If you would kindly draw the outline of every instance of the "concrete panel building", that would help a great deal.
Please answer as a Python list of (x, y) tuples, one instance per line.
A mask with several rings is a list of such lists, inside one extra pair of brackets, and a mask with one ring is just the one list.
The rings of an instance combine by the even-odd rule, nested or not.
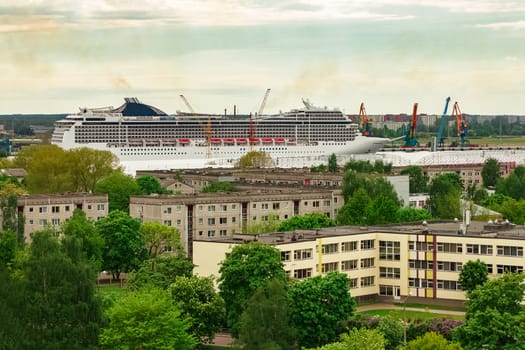
[(523, 271), (525, 263), (523, 252), (525, 248), (525, 229), (505, 222), (488, 223), (472, 222), (464, 234), (457, 222), (437, 222), (424, 225), (396, 225), (380, 227), (341, 227), (317, 230), (291, 232), (257, 236), (237, 235), (229, 239), (195, 240), (193, 247), (193, 260), (196, 265), (195, 273), (202, 276), (219, 275), (219, 265), (229, 251), (236, 245), (255, 240), (274, 246), (281, 252), (281, 259), (289, 276), (298, 279), (339, 271), (348, 275), (351, 294), (361, 301), (383, 298), (399, 299), (408, 296), (425, 299), (429, 302), (440, 300), (462, 301), (467, 298), (458, 281), (462, 266), (470, 260), (481, 259), (486, 265), (492, 278), (509, 271)]

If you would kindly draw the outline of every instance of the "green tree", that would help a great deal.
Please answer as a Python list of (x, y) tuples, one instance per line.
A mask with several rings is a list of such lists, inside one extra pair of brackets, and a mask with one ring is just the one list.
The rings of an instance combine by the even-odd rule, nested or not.
[(165, 193), (165, 189), (164, 189), (159, 181), (156, 177), (148, 175), (145, 176), (137, 177), (136, 181), (140, 189), (142, 194), (144, 194), (148, 195), (156, 193), (157, 194), (161, 194)]
[(26, 169), (27, 175), (25, 178), (26, 187), (30, 193), (59, 193), (70, 192), (74, 190), (72, 179), (69, 169), (71, 164), (66, 151), (55, 145), (33, 145), (31, 146), (22, 148), (15, 160), (16, 166)]
[(377, 328), (384, 336), (386, 342), (385, 347), (386, 350), (394, 350), (398, 348), (398, 346), (402, 344), (404, 335), (404, 330), (402, 321), (399, 319), (389, 315), (380, 318)]
[(457, 341), (467, 350), (481, 349), (485, 346), (489, 349), (520, 349), (525, 342), (525, 330), (523, 326), (525, 322), (525, 312), (522, 304), (525, 287), (523, 281), (525, 277), (524, 273), (506, 273), (500, 277), (486, 282), (468, 294), (467, 310), (464, 324), (454, 330), (453, 339)]
[(500, 178), (500, 166), (499, 161), (493, 158), (488, 158), (485, 162), (483, 167), (481, 173), (482, 178), (484, 187), (488, 187), (495, 186)]
[(331, 172), (336, 172), (338, 171), (337, 158), (335, 154), (333, 153), (329, 156), (328, 161), (328, 171)]
[(144, 247), (145, 241), (144, 236), (140, 230), (140, 222), (119, 209), (109, 213), (107, 217), (97, 221), (96, 226), (101, 234), (105, 241), (105, 246), (103, 252), (103, 269), (112, 273), (114, 278), (120, 279), (120, 272), (129, 272), (137, 268), (147, 257), (147, 252)]
[(286, 297), (286, 287), (283, 281), (279, 280), (270, 280), (266, 284), (260, 285), (249, 299), (247, 306), (242, 315), (240, 320), (239, 341), (243, 349), (250, 350), (266, 349), (281, 350), (291, 350), (295, 348), (295, 331), (290, 324), (290, 313)]
[(469, 293), (476, 289), (476, 287), (484, 284), (488, 279), (488, 270), (486, 264), (478, 259), (474, 261), (472, 259), (463, 265), (459, 277), (459, 283), (461, 284), (461, 288)]
[(69, 164), (69, 173), (71, 177), (74, 190), (78, 192), (85, 192), (94, 193), (96, 189), (96, 183), (109, 175), (118, 167), (118, 160), (116, 156), (109, 151), (94, 150), (94, 149), (84, 147), (67, 151), (67, 156)]
[(430, 214), (427, 209), (423, 209), (411, 207), (402, 207), (404, 208), (400, 208), (398, 213), (399, 217), (399, 222), (413, 222), (420, 221), (429, 220), (432, 218)]
[(331, 227), (335, 226), (335, 222), (324, 214), (316, 213), (309, 214), (301, 215), (296, 215), (289, 219), (283, 221), (278, 225), (277, 231), (292, 231), (298, 229), (315, 229), (327, 227)]
[(16, 254), (18, 244), (17, 243), (17, 239), (16, 234), (12, 231), (4, 231), (0, 233), (0, 266), (8, 267), (14, 261)]
[(177, 276), (174, 283), (169, 287), (174, 304), (181, 310), (181, 315), (190, 319), (191, 321), (190, 333), (194, 335), (203, 342), (208, 343), (212, 342), (215, 335), (222, 327), (224, 319), (224, 301), (215, 290), (213, 278), (209, 277), (189, 276)]
[(96, 184), (96, 193), (101, 194), (108, 194), (109, 211), (120, 210), (125, 212), (129, 212), (129, 197), (132, 195), (137, 195), (141, 194), (141, 189), (135, 180), (131, 177), (120, 172), (116, 171), (100, 181)]
[(404, 350), (462, 350), (462, 347), (457, 343), (450, 343), (442, 336), (436, 333), (432, 332), (428, 332), (421, 336), (411, 341), (405, 346), (400, 349)]
[(378, 195), (369, 203), (365, 209), (366, 225), (374, 225), (397, 222), (399, 221), (399, 204), (391, 198), (382, 195)]
[(359, 329), (353, 328), (346, 333), (341, 334), (340, 338), (340, 342), (332, 343), (327, 344), (321, 347), (316, 348), (316, 350), (365, 350), (384, 350), (386, 342), (383, 335), (379, 330), (363, 328)]
[(454, 173), (447, 173), (445, 174), (437, 175), (431, 182), (429, 192), (430, 197), (427, 204), (433, 217), (444, 219), (449, 219), (459, 217), (460, 211), (460, 198), (463, 188), (461, 182), (457, 180), (458, 175)]
[(103, 329), (100, 335), (100, 343), (103, 349), (147, 349), (156, 350), (161, 349), (170, 350), (174, 349), (181, 350), (194, 350), (198, 343), (197, 339), (189, 333), (190, 321), (182, 316), (177, 307), (173, 304), (168, 291), (160, 290), (141, 290), (124, 294), (107, 312), (109, 320), (109, 325)]
[(101, 270), (103, 259), (103, 250), (105, 243), (105, 241), (96, 227), (94, 221), (87, 218), (85, 212), (79, 209), (75, 209), (72, 216), (62, 224), (62, 232), (66, 238), (73, 237), (79, 240), (81, 245), (81, 249), (85, 252), (88, 259), (93, 262), (97, 272)]
[(201, 192), (205, 193), (218, 192), (233, 192), (235, 191), (235, 187), (233, 183), (229, 182), (214, 181), (202, 188)]
[(85, 349), (96, 348), (99, 328), (103, 323), (103, 315), (100, 302), (95, 292), (95, 285), (97, 273), (92, 263), (88, 261), (84, 253), (81, 249), (81, 243), (76, 239), (70, 239), (60, 242), (57, 237), (57, 233), (51, 230), (33, 232), (29, 258), (23, 265), (24, 275), (24, 295), (26, 299), (24, 304), (20, 309), (20, 316), (27, 330), (26, 338), (20, 340), (20, 348), (43, 349)]
[(410, 193), (427, 193), (429, 179), (428, 177), (419, 166), (409, 166), (400, 171), (400, 175), (409, 175), (409, 189)]
[(166, 289), (175, 281), (178, 276), (190, 277), (195, 266), (185, 255), (173, 255), (166, 253), (144, 261), (139, 267), (139, 268), (129, 273), (126, 283), (128, 289), (135, 290), (146, 288), (151, 288)]
[(516, 167), (512, 173), (511, 173), (505, 178), (500, 179), (496, 184), (496, 188), (495, 189), (496, 193), (500, 194), (516, 199), (516, 200), (525, 199), (525, 167), (521, 165)]
[(235, 166), (239, 168), (264, 168), (273, 167), (274, 163), (270, 156), (266, 153), (261, 151), (250, 151), (243, 156), (236, 162)]
[(339, 211), (336, 219), (338, 224), (343, 225), (364, 225), (367, 223), (366, 210), (371, 200), (369, 195), (364, 187), (363, 187), (356, 190), (352, 197), (347, 200), (343, 206)]
[(299, 345), (303, 347), (315, 347), (336, 341), (337, 337), (344, 329), (343, 321), (352, 315), (355, 310), (355, 300), (350, 295), (348, 284), (348, 277), (344, 274), (336, 272), (332, 272), (324, 276), (317, 276), (302, 280), (295, 283), (290, 287), (288, 294), (288, 299), (291, 310), (291, 320), (298, 333), (297, 333)]
[(219, 287), (220, 293), (226, 304), (226, 321), (231, 330), (234, 337), (238, 337), (239, 325), (239, 319), (242, 313), (245, 309), (249, 298), (257, 288), (268, 280), (273, 278), (284, 281), (287, 279), (281, 260), (280, 251), (275, 248), (259, 242), (251, 242), (249, 243), (235, 246), (227, 256), (225, 260), (221, 262), (220, 269)]
[(166, 251), (171, 251), (177, 255), (186, 255), (180, 241), (180, 233), (176, 228), (165, 225), (155, 221), (142, 223), (140, 229), (145, 241), (145, 246), (148, 252), (149, 258), (154, 258)]

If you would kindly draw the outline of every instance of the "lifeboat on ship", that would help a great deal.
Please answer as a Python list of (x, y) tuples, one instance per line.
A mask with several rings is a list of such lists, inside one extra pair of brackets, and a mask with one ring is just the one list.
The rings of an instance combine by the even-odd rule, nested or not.
[(178, 139), (178, 143), (181, 144), (188, 144), (190, 143), (190, 139), (184, 138), (180, 139)]
[(252, 138), (251, 137), (250, 142), (251, 144), (255, 144), (259, 143), (260, 139), (258, 138), (254, 138), (256, 137)]
[(290, 144), (296, 144), (296, 140), (292, 138), (291, 138), (287, 140), (287, 143)]
[(236, 138), (237, 145), (238, 144), (245, 144), (247, 143), (247, 139), (245, 138)]
[(212, 138), (211, 140), (210, 138), (210, 142), (213, 144), (219, 144), (221, 143), (221, 139), (216, 138)]
[(275, 143), (284, 143), (285, 141), (285, 139), (281, 137), (276, 138), (274, 139), (275, 141)]
[(273, 139), (271, 138), (262, 138), (262, 142), (265, 143), (273, 143)]
[(233, 138), (225, 138), (224, 141), (225, 144), (234, 144), (234, 142), (235, 142)]

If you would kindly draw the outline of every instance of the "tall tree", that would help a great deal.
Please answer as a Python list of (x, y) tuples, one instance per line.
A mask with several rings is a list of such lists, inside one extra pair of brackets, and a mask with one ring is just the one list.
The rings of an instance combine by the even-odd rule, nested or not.
[(457, 343), (450, 343), (442, 336), (436, 333), (432, 332), (428, 332), (423, 335), (411, 341), (405, 346), (400, 349), (403, 350), (422, 350), (426, 349), (431, 350), (462, 350), (462, 347)]
[(56, 349), (64, 348), (73, 349), (85, 349), (96, 348), (99, 328), (103, 323), (103, 316), (100, 302), (95, 292), (95, 284), (97, 276), (97, 272), (91, 263), (87, 260), (78, 240), (72, 239), (60, 242), (55, 231), (50, 230), (33, 232), (29, 258), (24, 265), (25, 287), (26, 302), (20, 311), (23, 322), (28, 331), (26, 339), (20, 339), (23, 348)]
[(338, 224), (343, 225), (364, 225), (367, 223), (366, 210), (368, 206), (371, 201), (371, 198), (364, 187), (358, 189), (353, 195), (352, 197), (347, 200), (343, 206), (339, 211), (337, 215), (337, 219)]
[(189, 332), (205, 343), (209, 343), (213, 341), (215, 335), (222, 327), (224, 319), (224, 301), (215, 290), (213, 278), (209, 277), (189, 276), (178, 276), (173, 284), (169, 287), (174, 304), (181, 310), (181, 315), (191, 320), (191, 325)]
[(129, 212), (129, 197), (132, 195), (137, 195), (141, 194), (140, 188), (136, 181), (131, 177), (120, 172), (116, 171), (100, 181), (96, 184), (96, 193), (108, 195), (109, 209), (110, 212), (114, 210), (120, 210), (125, 212)]
[(329, 156), (328, 161), (328, 171), (331, 172), (336, 172), (338, 171), (337, 158), (335, 154), (333, 153)]
[(474, 261), (472, 259), (463, 265), (459, 277), (459, 281), (462, 289), (468, 292), (471, 292), (476, 289), (476, 287), (483, 285), (488, 279), (488, 270), (486, 264), (478, 259)]
[(239, 319), (242, 313), (245, 309), (249, 298), (257, 288), (268, 280), (274, 278), (278, 280), (285, 281), (287, 277), (282, 264), (279, 250), (275, 248), (259, 242), (252, 242), (235, 246), (227, 256), (225, 260), (221, 262), (219, 284), (220, 295), (224, 300), (226, 304), (226, 321), (231, 330), (234, 337), (238, 337), (239, 325)]
[(333, 272), (323, 276), (317, 276), (296, 282), (289, 288), (288, 299), (291, 309), (291, 320), (298, 333), (298, 341), (300, 346), (305, 347), (315, 347), (336, 341), (338, 335), (344, 331), (343, 321), (352, 315), (355, 310), (355, 299), (349, 295), (348, 278), (344, 273)]
[(525, 322), (525, 311), (522, 304), (525, 288), (523, 281), (525, 277), (524, 273), (506, 273), (500, 277), (486, 282), (468, 294), (467, 311), (464, 325), (456, 328), (453, 335), (454, 340), (458, 340), (465, 350), (481, 349), (485, 346), (489, 349), (520, 349), (525, 342), (525, 330), (523, 326)]
[(459, 217), (460, 212), (460, 208), (459, 206), (461, 193), (463, 189), (461, 179), (458, 180), (459, 175), (450, 173), (438, 175), (431, 181), (429, 192), (430, 197), (427, 204), (433, 217), (444, 219), (449, 219)]
[(422, 171), (421, 167), (417, 166), (409, 166), (400, 171), (400, 175), (409, 175), (409, 189), (410, 193), (427, 193), (429, 179), (427, 175)]
[(513, 198), (517, 200), (525, 199), (525, 167), (521, 165), (515, 168), (514, 171), (505, 178), (500, 179), (496, 184), (496, 193), (508, 196)]
[(378, 324), (377, 329), (383, 334), (386, 341), (385, 348), (387, 350), (394, 350), (398, 348), (403, 342), (404, 330), (402, 321), (398, 318), (394, 317), (390, 315), (388, 315), (381, 318)]
[(140, 221), (131, 217), (126, 213), (120, 210), (116, 210), (109, 213), (107, 217), (97, 221), (96, 226), (99, 230), (106, 243), (103, 252), (103, 269), (112, 273), (114, 278), (120, 278), (120, 272), (129, 272), (137, 268), (147, 257), (147, 252), (144, 247), (145, 241), (144, 236), (140, 230)]
[(62, 225), (62, 232), (66, 238), (71, 237), (78, 239), (82, 246), (82, 250), (86, 253), (88, 259), (91, 260), (96, 268), (97, 272), (101, 271), (103, 259), (103, 250), (105, 242), (95, 225), (94, 221), (87, 218), (85, 212), (79, 209), (75, 209), (72, 216)]
[(484, 187), (488, 187), (495, 186), (500, 178), (500, 165), (499, 161), (493, 158), (488, 158), (485, 162), (483, 167), (481, 173), (482, 178)]
[(135, 270), (129, 273), (126, 281), (127, 289), (136, 290), (144, 288), (153, 288), (166, 289), (175, 281), (178, 276), (190, 277), (195, 266), (186, 256), (180, 255), (173, 255), (166, 253), (147, 260), (146, 260)]
[(326, 345), (317, 348), (314, 350), (352, 350), (356, 349), (363, 350), (385, 350), (386, 341), (382, 333), (378, 329), (359, 328), (361, 329), (353, 328), (346, 333), (341, 334), (340, 338), (340, 342), (326, 344)]
[(279, 350), (291, 350), (296, 348), (295, 334), (295, 330), (290, 323), (290, 313), (286, 297), (286, 287), (282, 280), (271, 280), (264, 284), (259, 286), (249, 300), (246, 308), (242, 314), (240, 321), (239, 341), (243, 349), (250, 350), (268, 349)]
[(98, 181), (106, 177), (113, 172), (117, 168), (118, 160), (116, 156), (109, 151), (96, 150), (85, 147), (81, 148), (75, 149), (68, 151), (69, 165), (70, 163), (69, 171), (71, 175), (75, 191), (94, 193), (96, 189), (96, 185)]
[(273, 166), (274, 163), (270, 156), (266, 153), (261, 151), (250, 151), (240, 158), (236, 163), (236, 167), (241, 168), (267, 168)]
[(179, 310), (173, 303), (168, 291), (162, 290), (144, 290), (130, 292), (122, 296), (107, 312), (109, 320), (109, 325), (103, 329), (100, 335), (100, 343), (103, 349), (141, 349), (148, 350), (164, 349), (191, 350), (197, 346), (198, 340), (189, 333), (190, 321), (182, 316)]
[(144, 237), (145, 242), (149, 257), (154, 258), (166, 251), (171, 251), (177, 255), (186, 255), (180, 241), (180, 233), (176, 228), (165, 225), (155, 221), (142, 223), (140, 229)]
[(164, 193), (165, 191), (158, 179), (156, 177), (149, 175), (145, 175), (147, 176), (142, 176), (137, 178), (136, 181), (141, 190), (142, 193), (147, 195), (155, 193), (160, 194)]

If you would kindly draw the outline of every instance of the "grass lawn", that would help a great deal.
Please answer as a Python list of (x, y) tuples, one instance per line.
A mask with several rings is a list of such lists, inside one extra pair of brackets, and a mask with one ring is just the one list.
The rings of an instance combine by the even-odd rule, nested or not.
[[(466, 307), (454, 307), (439, 305), (430, 305), (424, 304), (410, 303), (406, 303), (406, 307), (413, 308), (427, 309), (440, 310), (460, 311), (464, 312), (466, 311)], [(403, 307), (403, 303), (395, 303), (394, 305), (398, 306), (399, 307)]]
[(384, 316), (390, 315), (396, 318), (403, 319), (405, 315), (407, 320), (426, 320), (434, 318), (447, 318), (459, 320), (464, 320), (464, 316), (443, 314), (426, 312), (422, 311), (421, 312), (417, 311), (406, 310), (405, 313), (401, 310), (381, 309), (375, 310), (370, 310), (359, 312), (361, 314), (370, 314), (370, 315), (383, 317)]

